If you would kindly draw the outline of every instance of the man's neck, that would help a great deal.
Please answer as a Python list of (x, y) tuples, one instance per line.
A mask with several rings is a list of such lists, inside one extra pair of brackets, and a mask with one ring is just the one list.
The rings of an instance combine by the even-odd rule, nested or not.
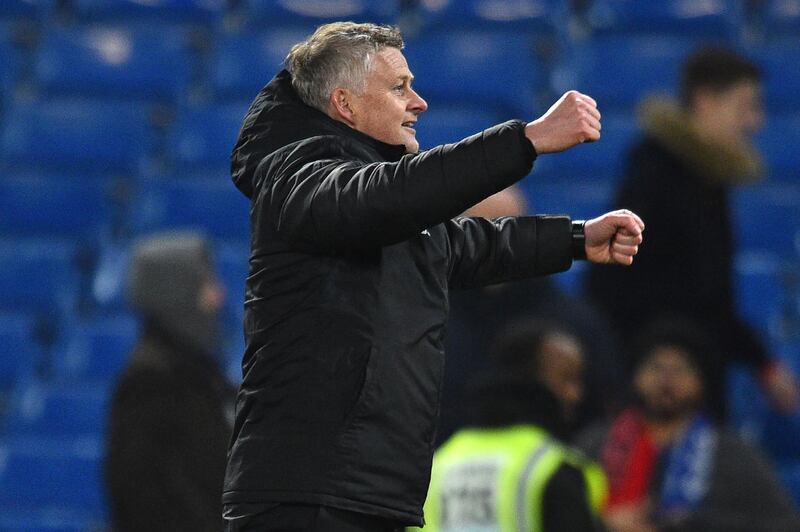
[(645, 423), (648, 434), (657, 448), (661, 448), (672, 443), (684, 433), (691, 421), (691, 417), (687, 416), (668, 420), (646, 418)]

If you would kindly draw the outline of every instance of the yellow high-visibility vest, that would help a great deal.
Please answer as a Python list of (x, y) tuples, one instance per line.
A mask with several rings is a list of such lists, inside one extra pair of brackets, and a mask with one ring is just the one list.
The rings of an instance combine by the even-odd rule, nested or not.
[(431, 481), (424, 509), (426, 525), (423, 532), (542, 532), (542, 506), (544, 491), (548, 481), (563, 463), (568, 463), (583, 472), (587, 488), (587, 499), (596, 514), (605, 502), (607, 488), (605, 477), (600, 467), (580, 454), (559, 443), (541, 428), (531, 425), (516, 425), (502, 428), (469, 429), (460, 431), (450, 438), (434, 455)]

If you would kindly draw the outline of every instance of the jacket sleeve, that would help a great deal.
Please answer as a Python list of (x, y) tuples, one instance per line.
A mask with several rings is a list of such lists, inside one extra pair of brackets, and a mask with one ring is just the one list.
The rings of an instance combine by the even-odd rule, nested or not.
[(572, 263), (570, 218), (563, 216), (533, 216), (529, 217), (505, 217), (492, 220), (467, 217), (448, 221), (445, 225), (448, 234), (450, 267), (449, 274), (449, 284), (451, 288), (468, 288), (568, 270)]
[(406, 155), (396, 162), (366, 164), (331, 155), (336, 148), (329, 139), (324, 142), (311, 140), (305, 146), (299, 146), (279, 163), (279, 168), (266, 168), (267, 173), (277, 176), (268, 185), (264, 208), (269, 214), (269, 221), (279, 237), (287, 242), (322, 251), (338, 251), (389, 245), (408, 239), (425, 229), (450, 219), (481, 200), (511, 185), (529, 173), (537, 153), (524, 135), (524, 122), (511, 121), (493, 127), (454, 144), (444, 145), (416, 155)]
[(573, 531), (600, 532), (605, 530), (600, 521), (592, 512), (587, 495), (587, 490), (583, 474), (577, 469), (567, 464), (562, 464), (546, 485), (542, 499), (542, 528), (545, 532), (556, 531)]

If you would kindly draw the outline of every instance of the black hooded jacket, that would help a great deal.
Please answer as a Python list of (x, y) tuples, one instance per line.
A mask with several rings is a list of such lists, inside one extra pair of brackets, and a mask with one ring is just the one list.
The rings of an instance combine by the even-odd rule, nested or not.
[(292, 88), (290, 74), (283, 70), (262, 91), (249, 109), (232, 156), (232, 175), (237, 187), (251, 199), (252, 246), (245, 304), (246, 351), (223, 497), (223, 503), (291, 502), (326, 505), (418, 525), (422, 523), (422, 508), (428, 487), (444, 361), (443, 342), (449, 288), (474, 286), (566, 270), (571, 264), (569, 219), (565, 217), (530, 217), (489, 220), (474, 218), (451, 219), (468, 207), (528, 175), (536, 155), (519, 121), (506, 122), (459, 142), (416, 154), (406, 154), (403, 146), (387, 145), (352, 129), (303, 104)]

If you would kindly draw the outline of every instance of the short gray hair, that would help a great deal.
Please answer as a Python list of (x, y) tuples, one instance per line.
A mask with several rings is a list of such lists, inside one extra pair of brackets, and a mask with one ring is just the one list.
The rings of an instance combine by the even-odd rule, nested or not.
[(368, 23), (336, 22), (320, 26), (307, 40), (293, 46), (285, 61), (286, 68), (292, 73), (293, 86), (304, 103), (323, 112), (327, 111), (331, 94), (337, 87), (345, 87), (362, 94), (366, 87), (366, 78), (371, 68), (374, 55), (383, 48), (388, 47), (402, 49), (404, 44), (400, 31), (395, 27)]

